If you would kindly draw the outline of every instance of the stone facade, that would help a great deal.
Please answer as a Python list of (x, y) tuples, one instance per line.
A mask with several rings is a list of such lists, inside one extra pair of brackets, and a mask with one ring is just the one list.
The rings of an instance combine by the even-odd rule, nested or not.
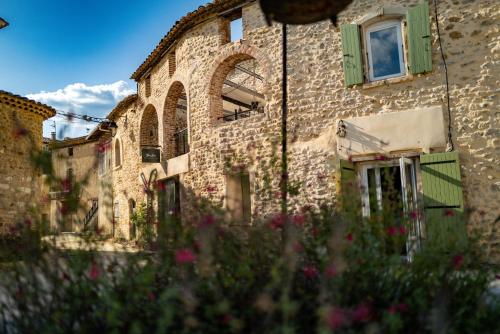
[(30, 158), (30, 153), (42, 149), (42, 122), (48, 118), (54, 116), (56, 112), (53, 108), (4, 91), (0, 91), (0, 153), (1, 157), (0, 168), (0, 235), (10, 232), (15, 223), (28, 221), (39, 222), (42, 218), (40, 208), (45, 207), (46, 195), (42, 193), (42, 176), (40, 171), (35, 169)]
[[(217, 1), (189, 14), (178, 23), (132, 76), (139, 84), (138, 97), (112, 115), (118, 126), (112, 141), (120, 141), (123, 162), (113, 173), (113, 192), (120, 204), (118, 224), (120, 235), (128, 236), (129, 202), (142, 203), (145, 198), (140, 173), (156, 168), (160, 179), (175, 175), (174, 170), (183, 170), (178, 175), (181, 186), (181, 212), (188, 218), (190, 198), (197, 196), (210, 198), (216, 206), (225, 206), (226, 176), (234, 168), (249, 172), (251, 183), (251, 210), (253, 215), (265, 215), (279, 210), (279, 167), (272, 160), (279, 152), (281, 100), (281, 25), (267, 26), (257, 1)], [(414, 75), (347, 88), (344, 84), (343, 57), (340, 29), (326, 21), (305, 26), (289, 26), (288, 34), (289, 179), (301, 187), (300, 194), (290, 200), (290, 210), (297, 210), (300, 205), (335, 201), (339, 158), (369, 159), (370, 155), (356, 156), (355, 152), (343, 152), (336, 134), (338, 122), (364, 116), (378, 115), (438, 106), (444, 123), (438, 135), (446, 139), (448, 121), (451, 127), (452, 139), (460, 157), (463, 188), (466, 206), (473, 209), (469, 229), (478, 229), (492, 258), (499, 259), (500, 232), (495, 221), (500, 213), (497, 203), (500, 185), (499, 158), (498, 90), (500, 74), (500, 34), (496, 23), (500, 18), (500, 5), (494, 0), (438, 1), (437, 11), (444, 54), (448, 66), (451, 121), (446, 110), (446, 97), (444, 64), (441, 57), (433, 4), (430, 12), (432, 71), (426, 74)], [(220, 118), (222, 110), (221, 88), (234, 66), (255, 59), (262, 82), (260, 90), (266, 103), (263, 112), (231, 122), (223, 122)], [(187, 97), (187, 125), (189, 136), (189, 152), (186, 159), (172, 156), (172, 137), (173, 125), (172, 104), (182, 87)], [(378, 17), (385, 7), (406, 10), (420, 1), (355, 0), (340, 16), (337, 24), (360, 22), (367, 16)], [(227, 43), (224, 18), (218, 14), (242, 4), (243, 40)], [(157, 164), (140, 163), (141, 143), (152, 146), (161, 145), (164, 161)], [(446, 146), (422, 147), (416, 139), (414, 144), (401, 151), (442, 152)], [(271, 192), (264, 185), (263, 166), (268, 166), (274, 175)], [(151, 94), (146, 94), (146, 85), (150, 85)], [(172, 64), (175, 58), (175, 72)]]

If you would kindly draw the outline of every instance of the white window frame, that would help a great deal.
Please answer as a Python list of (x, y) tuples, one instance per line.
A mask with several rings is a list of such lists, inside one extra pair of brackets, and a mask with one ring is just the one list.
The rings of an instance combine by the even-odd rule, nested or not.
[[(405, 51), (405, 45), (403, 35), (403, 21), (400, 19), (389, 19), (383, 21), (372, 24), (363, 29), (364, 31), (364, 46), (366, 51), (366, 55), (369, 81), (371, 82), (383, 80), (391, 78), (400, 77), (407, 75), (407, 71)], [(399, 73), (384, 76), (376, 77), (374, 76), (373, 65), (374, 64), (371, 51), (371, 44), (370, 33), (392, 27), (397, 27), (397, 35), (399, 55), (400, 69)]]
[[(417, 158), (400, 157), (399, 159), (394, 159), (386, 161), (362, 163), (358, 171), (358, 176), (361, 186), (362, 215), (366, 218), (370, 218), (370, 200), (369, 195), (368, 172), (369, 169), (375, 169), (376, 194), (377, 206), (382, 209), (382, 191), (380, 181), (380, 167), (391, 167), (400, 166), (402, 195), (404, 210), (408, 215), (409, 200), (413, 202), (414, 210), (419, 210), (418, 191), (418, 170), (417, 166), (419, 162)], [(420, 248), (421, 239), (423, 236), (422, 219), (417, 215), (413, 223), (413, 227), (409, 232), (406, 246), (407, 248), (407, 260), (411, 261), (414, 253)], [(412, 199), (407, 198), (406, 183), (406, 165), (411, 165), (411, 177)]]

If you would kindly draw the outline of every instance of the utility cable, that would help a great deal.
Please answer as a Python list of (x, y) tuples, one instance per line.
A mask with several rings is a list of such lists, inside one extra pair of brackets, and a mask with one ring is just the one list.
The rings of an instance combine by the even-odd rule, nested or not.
[(454, 145), (452, 139), (452, 122), (451, 117), (450, 98), (449, 87), (448, 70), (446, 60), (444, 54), (440, 33), (439, 26), (438, 17), (437, 4), (437, 0), (434, 0), (434, 8), (436, 24), (438, 39), (440, 50), (441, 56), (444, 66), (445, 71), (446, 93), (447, 100), (448, 122), (448, 136), (446, 150), (448, 152), (454, 151)]

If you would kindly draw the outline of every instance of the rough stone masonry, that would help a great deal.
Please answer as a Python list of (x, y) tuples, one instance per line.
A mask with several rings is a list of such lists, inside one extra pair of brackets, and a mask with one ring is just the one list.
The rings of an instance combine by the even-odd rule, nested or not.
[[(131, 204), (137, 205), (146, 200), (140, 174), (157, 167), (160, 178), (178, 177), (181, 187), (180, 201), (182, 216), (189, 217), (191, 198), (198, 196), (208, 198), (217, 206), (226, 206), (226, 176), (240, 169), (249, 174), (251, 211), (253, 215), (265, 215), (279, 210), (279, 168), (271, 162), (279, 149), (281, 101), (281, 28), (279, 24), (267, 26), (257, 1), (214, 1), (187, 15), (176, 24), (132, 76), (139, 84), (138, 94), (117, 107), (109, 116), (119, 125), (111, 141), (120, 143), (122, 161), (113, 171), (113, 203), (118, 206), (119, 218), (115, 219), (117, 236), (129, 237)], [(465, 204), (470, 210), (469, 230), (478, 230), (491, 258), (500, 259), (499, 202), (499, 93), (500, 36), (499, 32), (500, 4), (493, 0), (439, 0), (436, 7), (444, 55), (448, 66), (451, 120), (447, 114), (444, 65), (439, 47), (433, 3), (429, 4), (430, 38), (432, 72), (415, 75), (407, 74), (397, 78), (363, 83), (350, 88), (344, 85), (343, 52), (340, 25), (356, 22), (361, 28), (377, 20), (402, 19), (405, 58), (407, 45), (405, 12), (422, 1), (355, 0), (339, 17), (337, 28), (327, 21), (304, 26), (290, 26), (288, 30), (289, 139), (289, 180), (300, 186), (300, 195), (291, 198), (290, 211), (298, 210), (300, 205), (334, 202), (337, 194), (339, 149), (336, 133), (338, 121), (408, 111), (417, 113), (422, 109), (438, 106), (441, 113), (435, 120), (444, 119), (439, 135), (445, 139), (450, 121), (452, 139), (459, 154)], [(257, 89), (265, 102), (262, 114), (257, 112), (248, 117), (226, 122), (220, 119), (225, 103), (221, 97), (226, 91), (225, 81), (235, 66), (253, 60), (259, 65), (256, 71), (263, 84)], [(189, 149), (186, 158), (173, 157), (174, 100), (178, 99), (181, 91), (185, 92)], [(163, 152), (162, 164), (141, 163), (141, 143), (158, 146)], [(235, 11), (240, 11), (243, 22), (243, 39), (228, 42), (228, 23)], [(425, 153), (444, 152), (446, 141), (435, 147), (420, 147), (416, 140), (414, 145), (390, 154), (396, 156), (410, 152)], [(262, 167), (271, 165), (275, 180), (270, 191), (266, 188)], [(383, 152), (363, 155), (349, 154), (354, 162), (374, 159)], [(413, 134), (409, 123), (391, 124), (408, 130), (408, 135), (425, 137), (427, 133)]]

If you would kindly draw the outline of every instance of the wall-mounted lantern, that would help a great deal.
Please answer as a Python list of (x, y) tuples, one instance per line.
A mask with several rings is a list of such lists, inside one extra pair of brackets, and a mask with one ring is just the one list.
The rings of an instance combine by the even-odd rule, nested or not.
[(343, 120), (340, 120), (337, 125), (337, 129), (336, 133), (338, 137), (344, 138), (345, 137), (347, 133), (346, 128), (346, 126)]

